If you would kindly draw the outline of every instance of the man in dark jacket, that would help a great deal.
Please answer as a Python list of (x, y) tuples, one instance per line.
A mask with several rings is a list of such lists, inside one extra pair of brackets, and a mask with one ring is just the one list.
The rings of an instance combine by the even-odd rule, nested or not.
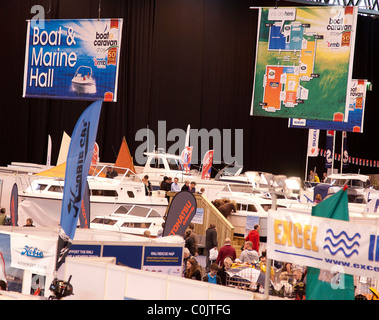
[(209, 258), (209, 253), (212, 248), (216, 248), (216, 250), (218, 245), (217, 240), (217, 232), (216, 227), (214, 223), (211, 223), (209, 228), (206, 230), (205, 247), (207, 255), (206, 262), (206, 272), (209, 272), (210, 268), (211, 262)]

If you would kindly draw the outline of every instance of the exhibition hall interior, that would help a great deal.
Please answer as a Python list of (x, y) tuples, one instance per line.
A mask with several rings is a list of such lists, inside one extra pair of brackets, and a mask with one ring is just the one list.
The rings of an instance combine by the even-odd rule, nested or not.
[(1, 37), (4, 49), (0, 52), (3, 70), (0, 130), (0, 300), (143, 300), (141, 314), (149, 316), (229, 316), (251, 301), (342, 300), (379, 300), (379, 157), (377, 138), (378, 63), (375, 54), (379, 49), (379, 9), (377, 1), (253, 0), (52, 0), (2, 2)]

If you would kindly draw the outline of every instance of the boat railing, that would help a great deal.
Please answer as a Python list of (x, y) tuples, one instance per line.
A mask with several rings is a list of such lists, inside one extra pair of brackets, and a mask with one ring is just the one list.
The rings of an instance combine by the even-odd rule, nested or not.
[(91, 166), (91, 169), (89, 173), (89, 177), (96, 178), (110, 178), (121, 182), (123, 181), (127, 181), (142, 182), (141, 178), (135, 173), (128, 168), (122, 167), (117, 167), (113, 165), (97, 165), (95, 166)]

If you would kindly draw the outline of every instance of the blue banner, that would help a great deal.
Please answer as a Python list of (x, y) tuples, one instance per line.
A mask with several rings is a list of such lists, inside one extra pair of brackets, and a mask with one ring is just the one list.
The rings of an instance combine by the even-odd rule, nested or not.
[(102, 104), (102, 100), (98, 100), (90, 105), (82, 114), (77, 122), (72, 135), (67, 157), (65, 177), (65, 182), (63, 192), (62, 206), (60, 223), (61, 227), (58, 243), (58, 255), (57, 270), (61, 264), (70, 247), (74, 237), (81, 208), (83, 196), (87, 183), (87, 176), (90, 168), (94, 147)]
[(120, 50), (123, 19), (91, 19), (89, 20), (45, 20), (37, 25), (34, 21), (28, 21), (25, 60), (23, 97), (31, 97), (86, 100), (93, 100), (116, 101)]
[(334, 132), (332, 131), (327, 131), (326, 136), (326, 147), (325, 164), (325, 168), (331, 168), (332, 166), (333, 158), (333, 154), (334, 136)]

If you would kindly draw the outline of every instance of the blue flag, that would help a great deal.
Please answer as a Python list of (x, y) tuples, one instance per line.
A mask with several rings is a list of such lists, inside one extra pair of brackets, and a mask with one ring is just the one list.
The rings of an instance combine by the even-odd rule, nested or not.
[(65, 182), (64, 186), (62, 204), (60, 225), (61, 225), (58, 243), (57, 265), (56, 268), (58, 270), (70, 248), (74, 237), (81, 208), (83, 196), (87, 183), (87, 176), (90, 168), (97, 132), (98, 125), (102, 104), (102, 100), (98, 100), (90, 105), (82, 114), (77, 122), (72, 135), (66, 162)]

